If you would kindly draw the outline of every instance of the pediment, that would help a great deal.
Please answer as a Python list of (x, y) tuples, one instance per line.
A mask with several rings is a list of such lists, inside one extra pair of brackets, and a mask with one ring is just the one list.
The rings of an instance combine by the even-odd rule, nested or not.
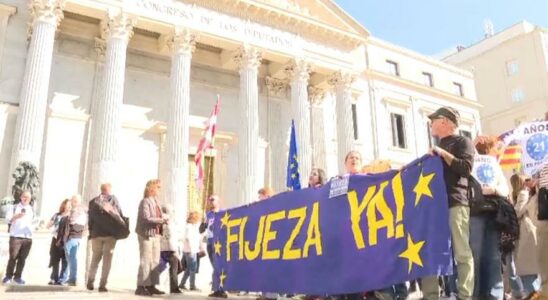
[(269, 6), (275, 9), (283, 10), (290, 14), (296, 15), (302, 18), (321, 23), (329, 27), (349, 33), (362, 36), (362, 37), (366, 37), (370, 34), (365, 27), (354, 19), (332, 0), (247, 0), (251, 3), (255, 3)]

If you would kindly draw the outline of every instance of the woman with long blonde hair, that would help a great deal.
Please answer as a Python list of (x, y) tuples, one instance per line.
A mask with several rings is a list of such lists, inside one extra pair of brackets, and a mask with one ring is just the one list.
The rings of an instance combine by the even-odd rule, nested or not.
[(191, 211), (188, 216), (185, 231), (183, 246), (183, 259), (187, 266), (183, 275), (183, 277), (179, 286), (181, 289), (186, 290), (186, 282), (190, 277), (190, 291), (201, 291), (196, 286), (195, 281), (198, 265), (198, 254), (200, 251), (200, 245), (202, 240), (202, 236), (199, 231), (201, 217), (197, 211)]
[(523, 296), (528, 296), (524, 299), (532, 299), (536, 297), (540, 286), (538, 275), (540, 271), (538, 263), (538, 242), (536, 228), (537, 230), (537, 218), (538, 208), (537, 195), (530, 197), (529, 189), (527, 183), (530, 179), (522, 175), (514, 174), (510, 179), (512, 190), (512, 198), (520, 226), (520, 237), (515, 252), (515, 267), (517, 275), (520, 277), (523, 287)]
[(144, 196), (139, 205), (136, 228), (136, 232), (138, 236), (140, 259), (137, 281), (137, 288), (134, 294), (148, 296), (166, 294), (158, 289), (154, 286), (159, 284), (159, 267), (161, 246), (160, 241), (162, 234), (162, 225), (168, 223), (168, 217), (163, 215), (159, 204), (157, 200), (161, 186), (160, 185), (160, 180), (156, 179), (148, 181), (144, 190)]

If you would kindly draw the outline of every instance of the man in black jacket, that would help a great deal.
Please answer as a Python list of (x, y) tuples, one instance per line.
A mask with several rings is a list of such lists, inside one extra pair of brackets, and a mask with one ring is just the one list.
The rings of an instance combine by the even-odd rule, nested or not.
[(103, 258), (101, 279), (99, 285), (99, 292), (107, 292), (106, 286), (111, 266), (112, 257), (116, 242), (117, 231), (123, 230), (124, 222), (123, 215), (117, 199), (111, 192), (111, 184), (105, 183), (101, 185), (101, 194), (90, 201), (88, 213), (89, 215), (88, 223), (89, 229), (89, 237), (91, 244), (92, 254), (87, 279), (87, 290), (94, 290), (94, 283), (99, 263)]
[[(442, 107), (428, 116), (431, 121), (432, 136), (439, 138), (439, 144), (431, 150), (433, 155), (439, 155), (443, 161), (444, 176), (449, 203), (450, 217), (450, 225), (454, 255), (457, 263), (458, 285), (458, 292), (457, 299), (467, 300), (471, 299), (474, 288), (474, 264), (472, 252), (469, 243), (469, 230), (470, 214), (468, 194), (468, 179), (472, 170), (475, 151), (472, 141), (468, 138), (457, 134), (460, 115), (456, 110), (450, 107)], [(437, 277), (423, 278), (423, 290), (424, 298), (428, 300), (439, 299), (438, 284)]]

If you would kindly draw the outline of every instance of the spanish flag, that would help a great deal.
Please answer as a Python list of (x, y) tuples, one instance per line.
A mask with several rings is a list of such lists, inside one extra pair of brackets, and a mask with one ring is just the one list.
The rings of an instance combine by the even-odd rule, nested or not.
[(499, 137), (499, 141), (497, 145), (497, 150), (498, 154), (497, 156), (499, 163), (504, 170), (511, 170), (520, 169), (521, 165), (522, 148), (515, 136), (515, 130), (511, 130), (504, 133)]

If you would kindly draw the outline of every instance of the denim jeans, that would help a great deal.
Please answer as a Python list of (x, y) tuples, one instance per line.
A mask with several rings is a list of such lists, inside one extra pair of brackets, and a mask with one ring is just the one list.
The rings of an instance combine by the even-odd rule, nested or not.
[(185, 260), (187, 268), (186, 269), (180, 284), (181, 287), (185, 286), (187, 280), (190, 276), (190, 289), (192, 289), (196, 288), (195, 283), (195, 279), (197, 268), (197, 253), (189, 253), (185, 252), (184, 254), (183, 252), (183, 259)]
[(520, 277), (523, 284), (523, 288), (524, 294), (525, 297), (531, 294), (532, 292), (539, 291), (540, 287), (540, 280), (538, 276), (539, 275), (522, 275)]
[(490, 214), (473, 216), (472, 215), (470, 223), (470, 243), (474, 260), (475, 277), (474, 292), (473, 294), (474, 298), (480, 297), (490, 299), (503, 300), (504, 292), (501, 270), (502, 265), (501, 254), (499, 248), (500, 236), (500, 232), (495, 226), (495, 218)]
[(66, 242), (64, 246), (66, 259), (68, 260), (69, 270), (69, 274), (68, 283), (76, 283), (77, 279), (78, 264), (77, 259), (78, 247), (79, 249), (81, 238), (71, 238)]
[(515, 253), (513, 252), (506, 255), (505, 260), (506, 264), (506, 268), (510, 285), (512, 292), (512, 296), (515, 298), (521, 298), (528, 295), (523, 295), (523, 286), (521, 278), (517, 274), (515, 263)]

